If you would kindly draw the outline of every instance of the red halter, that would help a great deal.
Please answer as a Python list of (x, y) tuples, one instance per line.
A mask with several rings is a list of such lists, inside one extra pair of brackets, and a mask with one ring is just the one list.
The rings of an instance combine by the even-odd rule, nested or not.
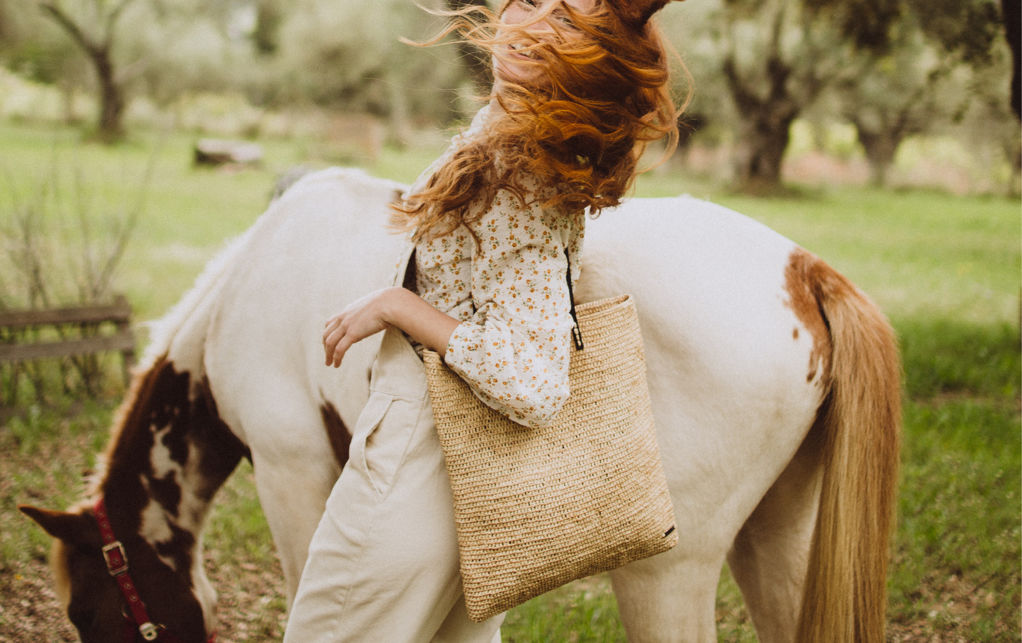
[[(136, 585), (128, 572), (129, 567), (125, 549), (120, 541), (116, 539), (108, 516), (103, 498), (101, 496), (93, 508), (103, 543), (102, 552), (109, 574), (117, 581), (123, 596), (131, 612), (131, 618), (126, 620), (128, 628), (125, 632), (125, 641), (135, 641), (135, 627), (145, 641), (167, 641), (174, 642), (181, 641), (162, 625), (153, 623), (137, 590)], [(215, 643), (216, 634), (214, 633), (209, 636), (207, 643)]]

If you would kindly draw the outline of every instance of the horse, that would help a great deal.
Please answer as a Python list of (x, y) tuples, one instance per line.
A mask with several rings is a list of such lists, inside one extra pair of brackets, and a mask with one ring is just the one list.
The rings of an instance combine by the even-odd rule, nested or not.
[[(629, 564), (609, 574), (626, 634), (633, 641), (714, 641), (716, 588), (725, 561), (731, 568), (761, 641), (880, 641), (884, 635), (886, 568), (899, 456), (900, 368), (896, 341), (887, 320), (865, 294), (818, 257), (761, 224), (716, 204), (686, 197), (629, 200), (588, 223), (576, 301), (628, 292), (639, 310), (659, 445), (675, 511), (680, 543), (668, 552)], [(256, 488), (280, 558), (290, 603), (327, 496), (347, 459), (350, 431), (368, 395), (369, 373), (381, 336), (353, 345), (339, 369), (324, 368), (320, 338), (323, 321), (353, 299), (392, 282), (401, 239), (387, 230), (388, 205), (406, 186), (354, 170), (333, 168), (306, 175), (275, 200), (253, 226), (209, 263), (193, 287), (153, 328), (151, 341), (111, 429), (111, 439), (84, 500), (66, 511), (20, 508), (56, 539), (52, 560), (58, 594), (83, 641), (110, 641), (125, 633), (200, 642), (212, 634), (215, 594), (202, 568), (202, 525), (215, 493), (243, 457), (253, 463)], [(129, 576), (135, 597), (123, 598), (122, 576)]]

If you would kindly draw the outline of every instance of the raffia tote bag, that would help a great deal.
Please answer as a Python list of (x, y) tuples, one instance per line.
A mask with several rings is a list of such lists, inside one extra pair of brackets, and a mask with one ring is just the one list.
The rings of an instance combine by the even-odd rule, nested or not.
[(578, 305), (576, 324), (585, 346), (577, 338), (570, 365), (571, 396), (549, 427), (527, 429), (481, 403), (461, 378), (444, 365), (437, 353), (426, 350), (424, 357), (433, 413), (452, 488), (463, 585), (468, 613), (473, 620), (482, 621), (538, 595), (576, 579), (615, 568), (670, 549), (678, 542), (673, 509), (658, 449), (645, 374), (646, 368), (636, 309), (629, 295)]

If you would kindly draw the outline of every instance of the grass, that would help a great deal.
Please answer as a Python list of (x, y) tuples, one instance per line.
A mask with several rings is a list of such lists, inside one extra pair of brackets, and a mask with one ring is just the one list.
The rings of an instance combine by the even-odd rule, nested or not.
[[(644, 176), (637, 185), (640, 196), (688, 194), (710, 198), (756, 218), (826, 258), (872, 296), (890, 316), (900, 337), (905, 371), (905, 430), (898, 524), (890, 581), (890, 640), (1020, 641), (1020, 486), (1022, 455), (1019, 421), (1020, 375), (1019, 339), (1020, 237), (1019, 201), (995, 197), (954, 197), (934, 191), (885, 191), (851, 188), (801, 190), (791, 196), (759, 200), (731, 194), (709, 181), (673, 169)], [(144, 218), (118, 276), (119, 289), (127, 293), (140, 319), (156, 318), (180, 297), (206, 262), (230, 238), (250, 226), (266, 204), (275, 176), (321, 149), (309, 142), (265, 141), (265, 167), (233, 173), (192, 168), (190, 135), (145, 134), (111, 150), (85, 143), (71, 130), (46, 130), (0, 123), (0, 184), (30, 191), (57, 163), (80, 168), (90, 185), (112, 203), (131, 195), (157, 149)], [(74, 640), (54, 608), (45, 570), (46, 537), (14, 511), (18, 501), (59, 508), (76, 500), (103, 444), (119, 388), (114, 374), (111, 395), (84, 401), (57, 396), (53, 405), (18, 408), (0, 427), (0, 517), (0, 640)], [(207, 531), (207, 566), (220, 593), (221, 640), (278, 640), (285, 616), (279, 568), (257, 501), (250, 467), (243, 466), (221, 492)], [(618, 641), (624, 638), (607, 578), (597, 576), (551, 592), (510, 612), (503, 633), (505, 641)], [(718, 633), (722, 641), (756, 640), (736, 586), (724, 569), (717, 604)], [(388, 150), (367, 169), (374, 173), (409, 182), (438, 150)], [(0, 224), (8, 205), (0, 189)]]
[(905, 432), (899, 502), (899, 523), (890, 585), (892, 619), (907, 632), (942, 632), (951, 640), (988, 641), (1019, 640), (1020, 572), (1019, 484), (1022, 448), (1019, 430), (1019, 376), (1020, 368), (1018, 328), (1005, 324), (976, 325), (943, 321), (900, 324), (906, 374)]

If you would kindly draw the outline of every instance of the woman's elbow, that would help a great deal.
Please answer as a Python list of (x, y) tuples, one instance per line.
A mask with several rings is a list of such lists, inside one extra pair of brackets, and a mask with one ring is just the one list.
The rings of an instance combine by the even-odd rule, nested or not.
[(518, 409), (518, 418), (514, 418), (520, 423), (530, 428), (544, 428), (555, 422), (569, 398), (570, 392), (567, 381), (563, 385), (538, 391), (539, 395), (530, 396), (527, 403)]

